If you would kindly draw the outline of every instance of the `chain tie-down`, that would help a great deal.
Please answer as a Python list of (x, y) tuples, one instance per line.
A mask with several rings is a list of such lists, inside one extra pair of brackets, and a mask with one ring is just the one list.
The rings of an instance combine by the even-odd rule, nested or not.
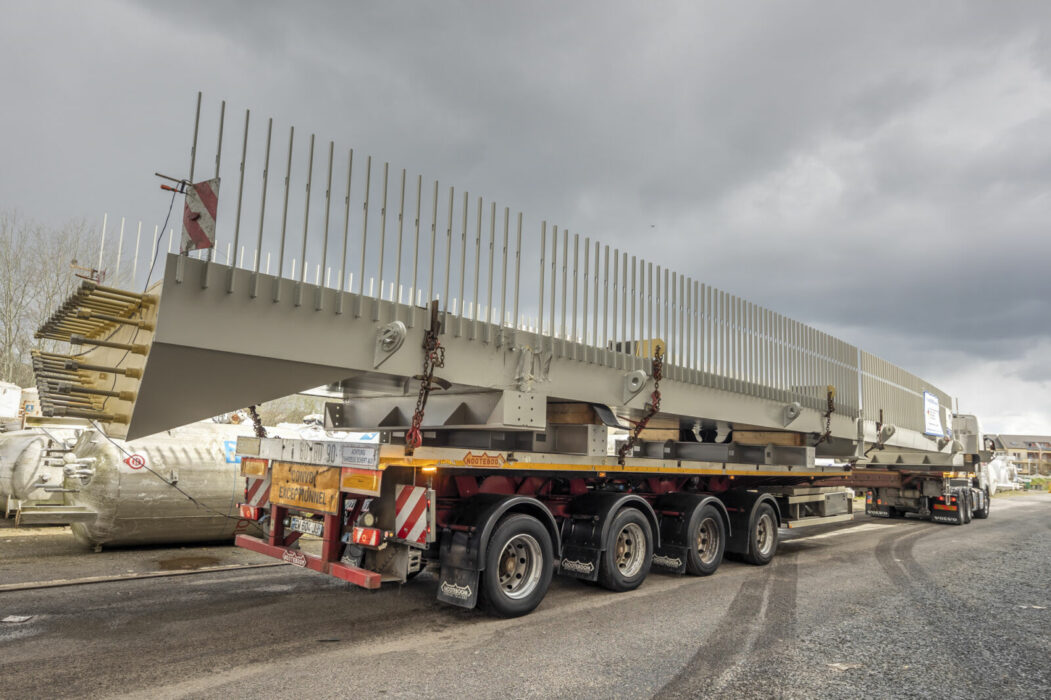
[(249, 405), (248, 411), (252, 421), (255, 435), (258, 438), (267, 438), (267, 433), (262, 424), (259, 414), (258, 414), (256, 405)]
[(825, 419), (825, 429), (819, 438), (815, 443), (815, 447), (823, 442), (831, 440), (831, 419), (835, 409), (835, 387), (831, 385), (827, 385), (827, 409), (823, 416)]
[(412, 456), (414, 452), (422, 443), (421, 427), (428, 398), (431, 390), (447, 388), (451, 385), (447, 381), (434, 377), (434, 369), (444, 367), (445, 349), (441, 344), (439, 338), (441, 327), (438, 317), (438, 301), (431, 301), (429, 329), (425, 332), (423, 346), (424, 356), (422, 373), (413, 377), (421, 382), (420, 389), (410, 428), (406, 434), (405, 443), (405, 456)]
[(643, 417), (635, 423), (631, 433), (628, 438), (618, 450), (618, 464), (624, 466), (626, 457), (638, 441), (639, 437), (651, 418), (659, 412), (661, 403), (660, 382), (662, 378), (663, 358), (663, 350), (658, 347), (653, 359), (652, 370), (654, 381), (654, 388), (649, 401), (645, 407)]

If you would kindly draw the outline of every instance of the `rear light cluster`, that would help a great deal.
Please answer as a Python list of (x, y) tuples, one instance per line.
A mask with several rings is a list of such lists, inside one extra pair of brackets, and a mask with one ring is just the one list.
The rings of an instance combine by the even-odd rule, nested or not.
[(377, 528), (361, 527), (355, 526), (352, 535), (352, 540), (354, 544), (371, 547), (378, 547), (385, 539), (383, 531)]
[(257, 521), (261, 518), (262, 512), (262, 508), (245, 505), (239, 505), (239, 513), (241, 518), (247, 520)]

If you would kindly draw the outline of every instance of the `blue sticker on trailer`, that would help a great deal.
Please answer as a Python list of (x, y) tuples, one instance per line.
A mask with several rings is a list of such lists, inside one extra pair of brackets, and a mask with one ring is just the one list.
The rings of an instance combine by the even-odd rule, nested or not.
[(227, 440), (223, 442), (224, 447), (225, 459), (226, 463), (231, 463), (240, 464), (242, 458), (236, 454), (237, 442), (236, 440)]

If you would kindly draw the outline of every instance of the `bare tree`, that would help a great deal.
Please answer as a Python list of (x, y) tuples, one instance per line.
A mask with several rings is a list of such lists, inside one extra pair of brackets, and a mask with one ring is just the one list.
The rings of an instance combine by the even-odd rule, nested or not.
[(37, 345), (33, 335), (36, 329), (72, 291), (79, 282), (70, 266), (71, 259), (85, 255), (92, 243), (88, 226), (83, 222), (72, 222), (57, 228), (48, 228), (22, 217), (16, 212), (0, 212), (0, 379), (25, 386), (33, 384), (29, 351)]

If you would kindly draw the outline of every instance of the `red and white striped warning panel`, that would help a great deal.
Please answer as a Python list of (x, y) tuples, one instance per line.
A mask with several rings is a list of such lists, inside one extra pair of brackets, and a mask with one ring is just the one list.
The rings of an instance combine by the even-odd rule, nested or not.
[(181, 245), (180, 252), (186, 253), (192, 250), (212, 248), (214, 244), (219, 186), (219, 177), (210, 180), (192, 184), (186, 191)]
[(253, 507), (266, 507), (269, 503), (271, 481), (269, 473), (264, 478), (258, 479), (248, 478), (246, 488), (245, 505)]
[(427, 496), (428, 488), (402, 484), (396, 487), (395, 518), (395, 534), (398, 539), (423, 544), (427, 542), (429, 531), (429, 500)]

